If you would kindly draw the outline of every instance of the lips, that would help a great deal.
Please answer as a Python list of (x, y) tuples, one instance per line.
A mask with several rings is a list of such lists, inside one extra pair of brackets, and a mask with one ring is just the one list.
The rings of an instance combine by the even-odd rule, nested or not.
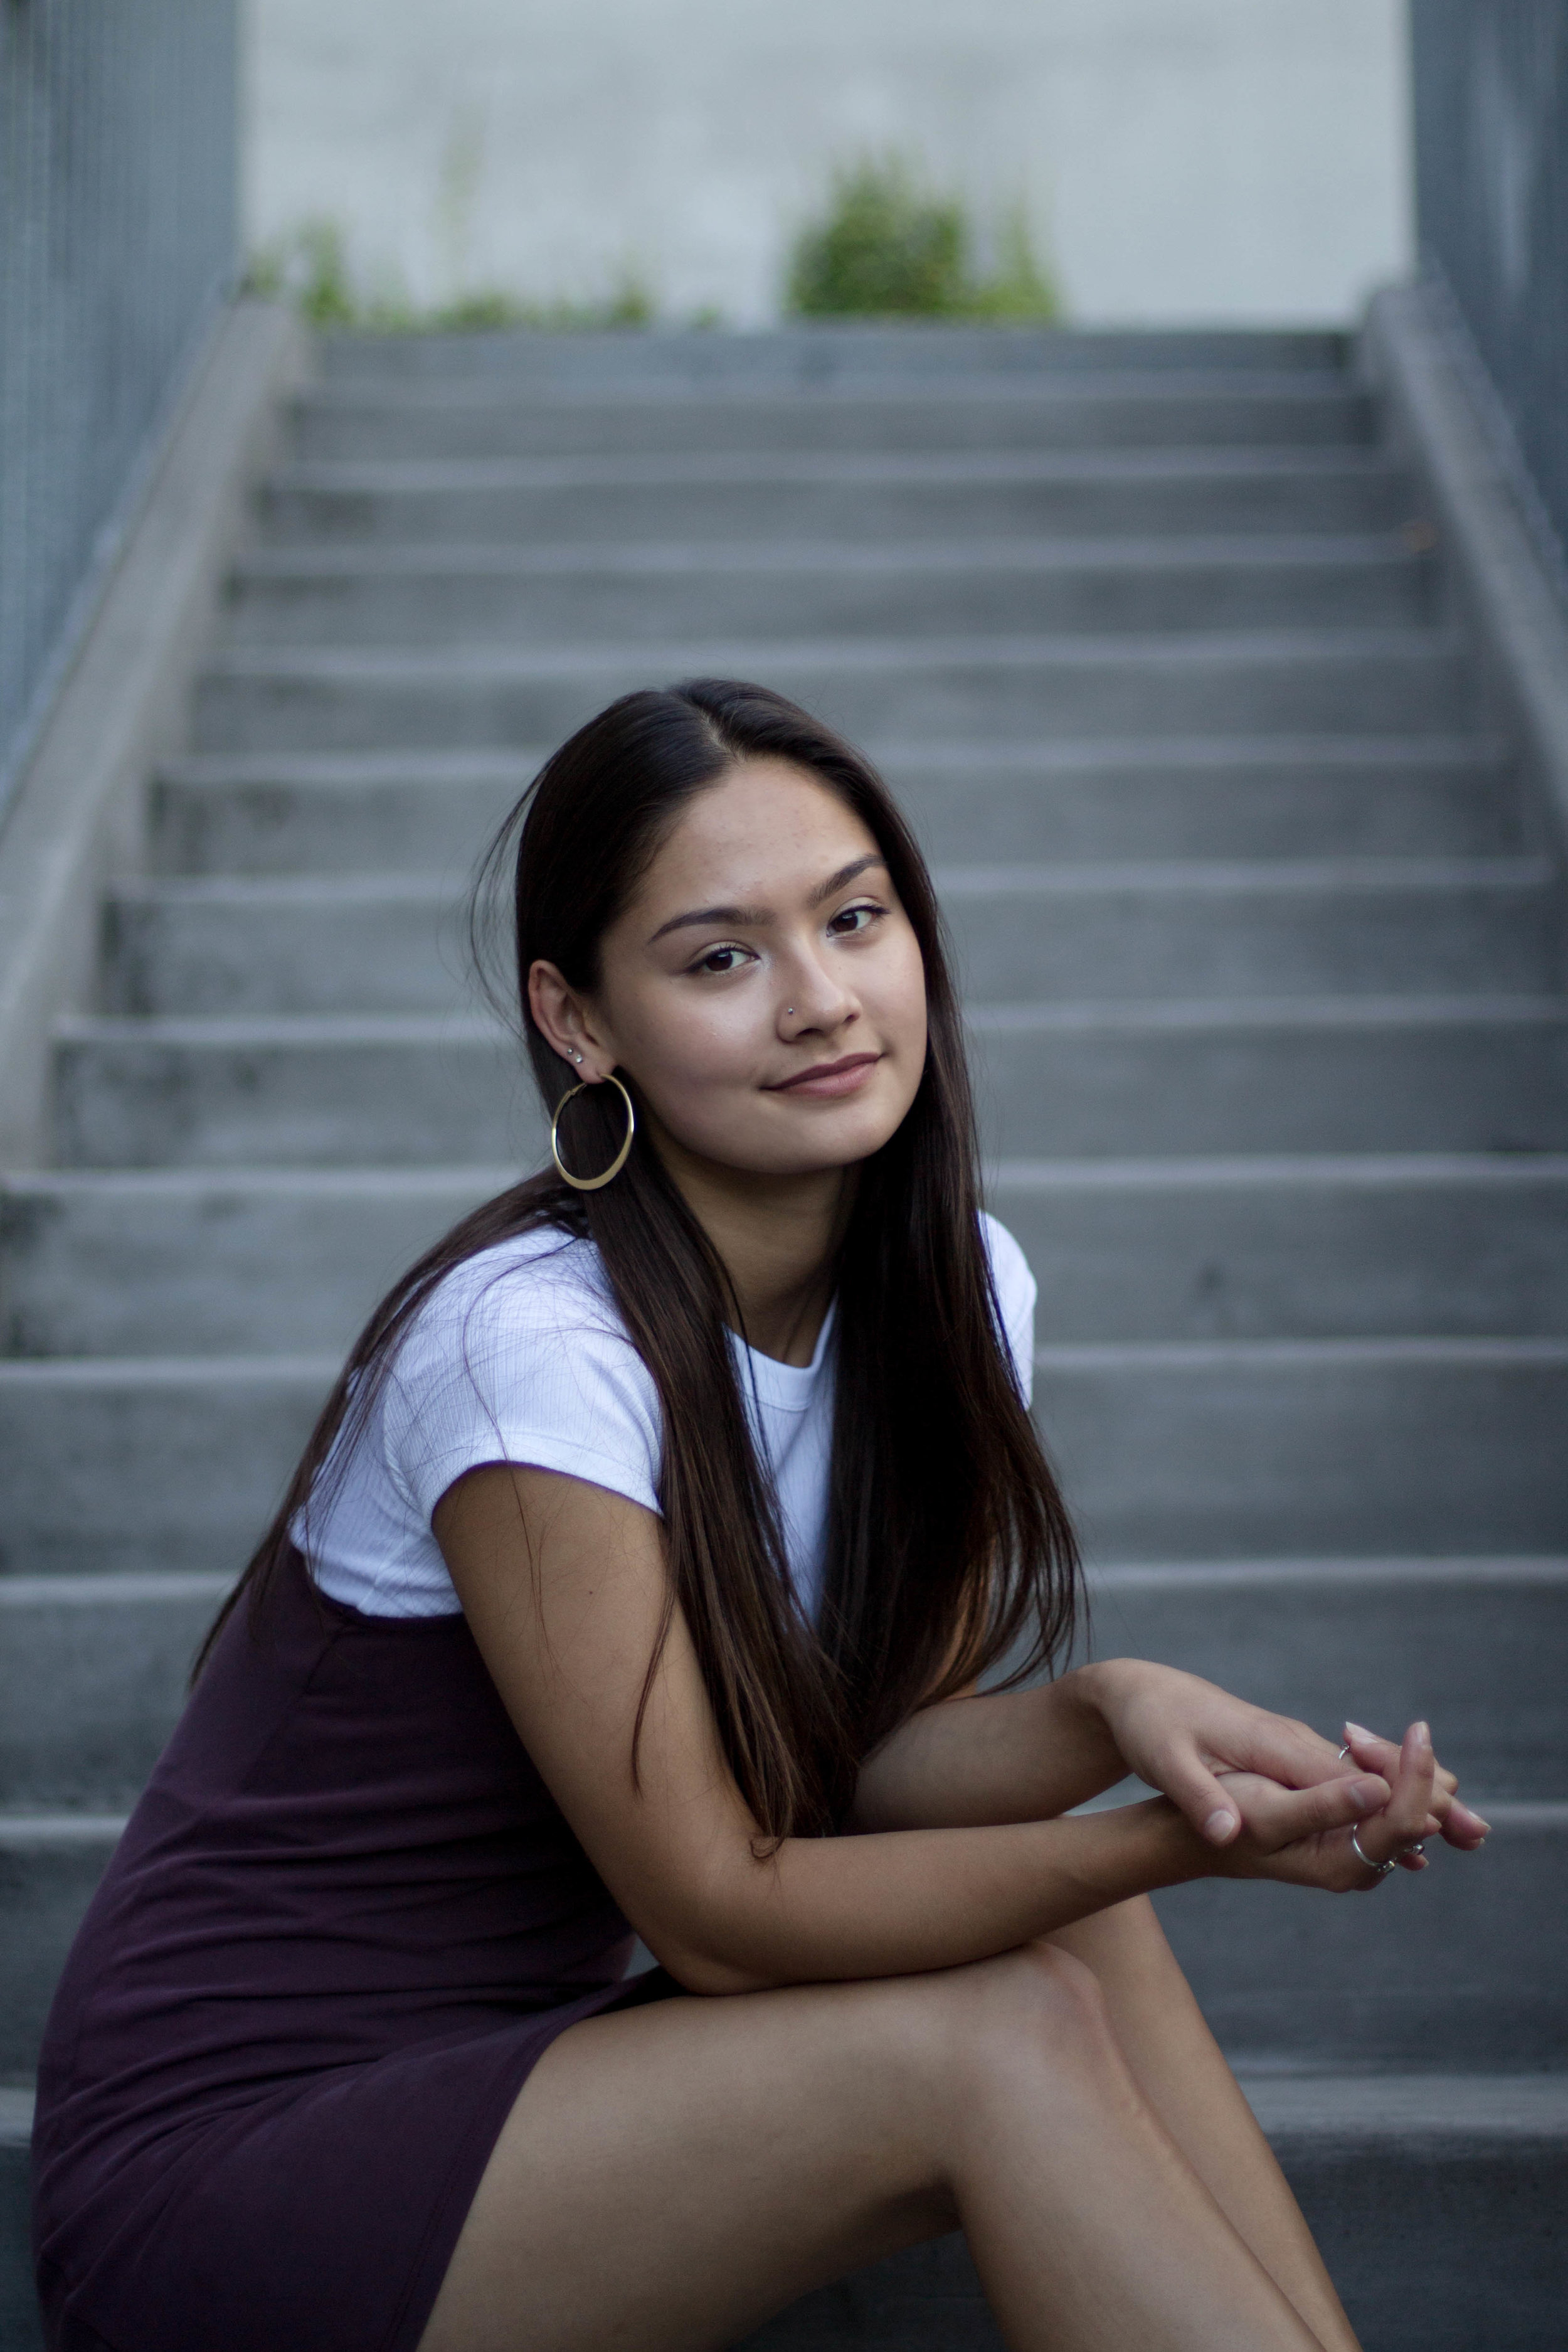
[(845, 1056), (834, 1062), (815, 1065), (787, 1080), (779, 1082), (767, 1090), (830, 1098), (855, 1091), (882, 1058), (878, 1054), (862, 1053)]

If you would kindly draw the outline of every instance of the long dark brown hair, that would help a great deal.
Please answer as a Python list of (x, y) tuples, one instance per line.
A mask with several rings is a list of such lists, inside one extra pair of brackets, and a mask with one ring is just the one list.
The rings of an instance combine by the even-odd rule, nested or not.
[[(487, 851), (476, 891), (476, 937), (508, 869), (519, 1024), (549, 1114), (574, 1081), (528, 1012), (528, 972), (544, 958), (580, 992), (597, 988), (601, 941), (685, 805), (746, 757), (776, 757), (811, 775), (855, 812), (876, 840), (924, 956), (929, 1048), (915, 1101), (893, 1139), (863, 1164), (837, 1272), (836, 1395), (827, 1554), (819, 1622), (810, 1624), (794, 1602), (774, 1495), (755, 1451), (727, 1328), (745, 1331), (726, 1268), (641, 1128), (623, 1171), (604, 1190), (580, 1194), (549, 1171), (528, 1179), (465, 1218), (394, 1286), (370, 1318), (320, 1415), (277, 1515), (208, 1636), (197, 1671), (242, 1592), (254, 1622), (291, 1549), (290, 1520), (308, 1504), (330, 1454), (340, 1464), (409, 1325), (439, 1281), (477, 1252), (543, 1225), (595, 1244), (630, 1337), (655, 1383), (663, 1418), (659, 1495), (670, 1570), (664, 1631), (678, 1606), (690, 1630), (727, 1760), (765, 1838), (828, 1832), (844, 1813), (861, 1761), (916, 1709), (986, 1676), (1015, 1681), (1051, 1666), (1071, 1641), (1080, 1582), (1073, 1533), (1015, 1380), (982, 1236), (974, 1108), (942, 920), (924, 858), (885, 786), (861, 754), (792, 703), (754, 684), (703, 680), (624, 696), (580, 730), (545, 765)], [(613, 1087), (600, 1086), (572, 1105), (570, 1150), (577, 1167), (606, 1166), (620, 1145), (624, 1111)]]

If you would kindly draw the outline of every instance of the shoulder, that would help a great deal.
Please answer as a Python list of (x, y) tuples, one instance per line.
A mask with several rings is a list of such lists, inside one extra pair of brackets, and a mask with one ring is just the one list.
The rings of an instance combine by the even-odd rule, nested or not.
[(446, 1486), (469, 1466), (502, 1460), (561, 1471), (614, 1489), (653, 1508), (661, 1446), (661, 1420), (654, 1381), (625, 1330), (597, 1251), (590, 1242), (543, 1228), (479, 1253), (445, 1275), (417, 1310), (390, 1366), (384, 1422), (389, 1465), (426, 1518)]
[(526, 1397), (603, 1401), (607, 1387), (642, 1417), (651, 1405), (654, 1384), (625, 1328), (597, 1250), (590, 1241), (542, 1227), (486, 1250), (450, 1270), (420, 1305), (398, 1347), (392, 1366), (392, 1384), (418, 1412), (458, 1392), (474, 1396), (487, 1409)]
[(1037, 1285), (1022, 1248), (1011, 1233), (988, 1213), (981, 1213), (980, 1224), (1003, 1324), (1010, 1330), (1025, 1313), (1032, 1311), (1037, 1299)]

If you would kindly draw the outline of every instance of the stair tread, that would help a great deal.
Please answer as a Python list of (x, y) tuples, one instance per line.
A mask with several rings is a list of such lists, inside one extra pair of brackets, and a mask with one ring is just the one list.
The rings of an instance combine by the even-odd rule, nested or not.
[[(1551, 888), (1557, 880), (1557, 867), (1547, 856), (1485, 854), (1427, 858), (1364, 853), (1334, 857), (1260, 857), (1246, 860), (1066, 860), (965, 865), (936, 864), (931, 870), (939, 893), (948, 898), (1039, 897), (1122, 893), (1172, 897), (1393, 892), (1516, 891)], [(156, 875), (128, 877), (112, 885), (109, 895), (115, 902), (131, 905), (295, 907), (359, 903), (436, 907), (452, 898), (455, 885), (444, 877), (395, 872), (260, 875), (221, 873), (193, 877)]]
[(923, 672), (937, 662), (978, 668), (1035, 668), (1056, 662), (1125, 669), (1134, 663), (1206, 668), (1249, 659), (1312, 662), (1394, 660), (1404, 656), (1455, 662), (1463, 655), (1462, 638), (1447, 626), (1410, 625), (1337, 628), (1331, 626), (1196, 632), (936, 635), (734, 642), (689, 639), (523, 647), (481, 641), (459, 641), (430, 651), (406, 647), (233, 645), (217, 651), (204, 667), (207, 678), (308, 677), (439, 682), (468, 676), (531, 678), (654, 666), (689, 671), (740, 659), (810, 664), (830, 673), (875, 667)]
[(1162, 448), (905, 453), (779, 452), (417, 458), (296, 458), (276, 467), (267, 479), (269, 492), (388, 492), (486, 489), (737, 486), (1072, 483), (1321, 478), (1326, 476), (1391, 483), (1405, 477), (1401, 464), (1379, 449), (1305, 444), (1291, 448)]
[(295, 408), (360, 411), (367, 407), (420, 412), (479, 409), (634, 412), (644, 401), (681, 405), (733, 401), (758, 407), (807, 408), (894, 404), (917, 407), (969, 402), (1025, 408), (1124, 395), (1158, 405), (1241, 395), (1264, 403), (1312, 397), (1350, 401), (1359, 396), (1338, 367), (1288, 370), (1196, 369), (1162, 371), (1157, 377), (1131, 369), (1075, 373), (1070, 379), (1010, 381), (979, 373), (912, 383), (907, 374), (891, 372), (848, 383), (797, 388), (765, 385), (691, 388), (653, 381), (554, 395), (549, 388), (459, 377), (437, 383), (382, 382), (370, 386), (327, 379), (310, 382), (294, 396)]
[(1215, 535), (1167, 532), (1154, 536), (1058, 534), (1009, 538), (908, 540), (883, 546), (758, 537), (716, 546), (697, 541), (638, 541), (596, 545), (423, 541), (410, 542), (269, 543), (252, 546), (235, 557), (230, 577), (241, 583), (324, 579), (436, 578), (463, 573), (517, 577), (687, 572), (737, 574), (833, 571), (902, 577), (916, 569), (933, 572), (1185, 569), (1199, 564), (1251, 571), (1265, 567), (1335, 569), (1421, 562), (1398, 533), (1388, 530), (1311, 534), (1264, 531)]
[[(1371, 762), (1392, 769), (1451, 762), (1493, 769), (1511, 756), (1506, 740), (1481, 732), (1461, 735), (1397, 735), (1260, 736), (1048, 739), (1033, 742), (881, 743), (874, 748), (880, 761), (908, 774), (969, 762), (1005, 773), (1113, 769), (1158, 763), (1203, 772), (1217, 767), (1359, 766)], [(158, 770), (158, 781), (217, 791), (274, 784), (331, 790), (382, 784), (527, 780), (549, 754), (549, 745), (528, 748), (205, 752), (166, 761)]]

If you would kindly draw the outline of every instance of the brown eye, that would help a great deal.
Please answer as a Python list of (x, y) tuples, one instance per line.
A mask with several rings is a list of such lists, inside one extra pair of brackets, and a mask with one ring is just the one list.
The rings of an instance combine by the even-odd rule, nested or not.
[(700, 971), (725, 973), (737, 970), (743, 959), (744, 951), (737, 947), (727, 946), (716, 949), (702, 959), (696, 968)]
[(874, 904), (862, 903), (841, 910), (830, 921), (829, 930), (839, 936), (853, 936), (868, 928), (873, 919), (884, 910)]

